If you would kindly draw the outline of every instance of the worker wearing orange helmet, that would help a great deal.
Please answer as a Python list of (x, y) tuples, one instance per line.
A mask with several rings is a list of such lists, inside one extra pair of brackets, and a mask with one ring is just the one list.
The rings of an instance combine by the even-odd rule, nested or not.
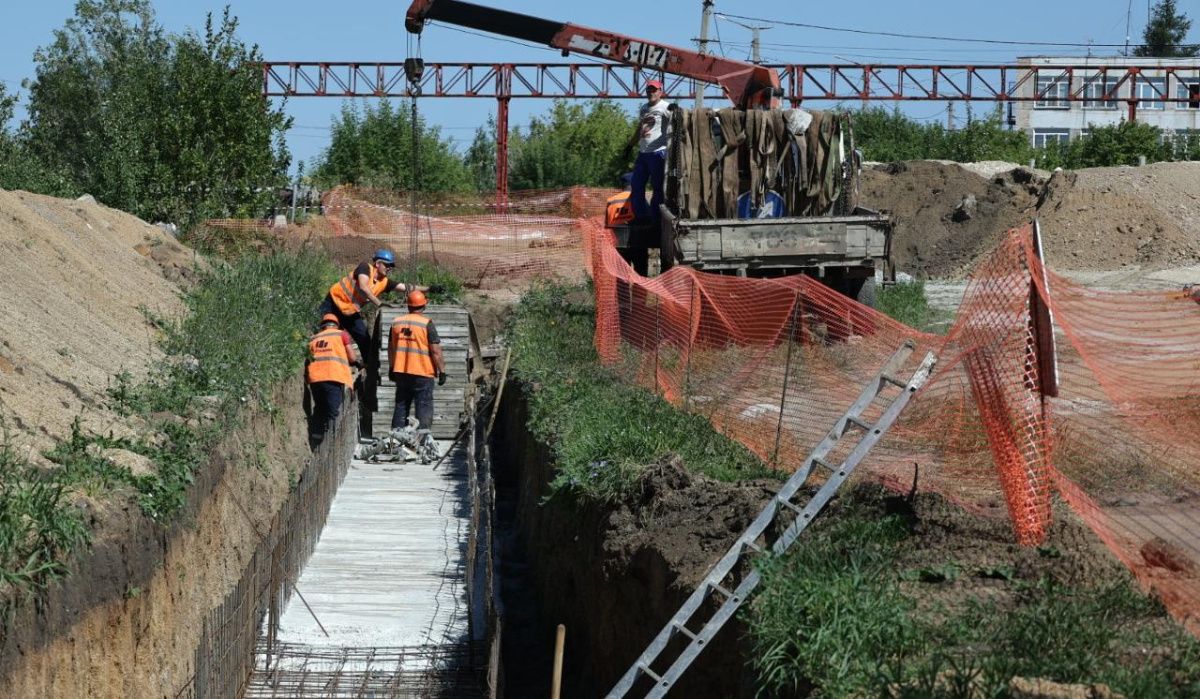
[(407, 296), (408, 313), (396, 318), (391, 326), (388, 349), (390, 377), (396, 385), (396, 396), (391, 425), (393, 429), (404, 428), (407, 424), (411, 404), (415, 404), (418, 429), (427, 430), (431, 428), (433, 413), (433, 392), (435, 377), (439, 386), (446, 382), (445, 364), (439, 336), (433, 323), (424, 313), (427, 302), (425, 294), (419, 290), (412, 290)]
[[(635, 224), (656, 224), (659, 217), (659, 207), (664, 201), (664, 180), (667, 152), (671, 131), (670, 110), (671, 104), (663, 98), (663, 83), (658, 80), (650, 80), (644, 85), (648, 102), (640, 107), (638, 121), (629, 142), (630, 148), (635, 142), (638, 146), (638, 153), (631, 179), (631, 197)], [(652, 196), (648, 206), (645, 197), (645, 188), (648, 182), (651, 188)]]
[(346, 390), (353, 385), (352, 366), (360, 365), (360, 359), (352, 344), (349, 333), (341, 329), (336, 315), (329, 313), (322, 317), (318, 331), (309, 339), (309, 357), (306, 368), (306, 376), (313, 402), (310, 426), (310, 444), (314, 449), (323, 441), (329, 425), (338, 418)]

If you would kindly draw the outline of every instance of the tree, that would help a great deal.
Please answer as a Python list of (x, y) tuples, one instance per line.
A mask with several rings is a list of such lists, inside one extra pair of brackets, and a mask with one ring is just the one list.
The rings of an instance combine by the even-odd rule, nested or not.
[(535, 189), (582, 185), (615, 186), (620, 175), (632, 167), (632, 158), (624, 150), (633, 128), (633, 119), (614, 102), (605, 100), (592, 101), (587, 106), (556, 100), (545, 118), (532, 118), (526, 132), (517, 129), (510, 135), (510, 186), (514, 189)]
[(271, 109), (261, 94), (260, 56), (256, 47), (248, 47), (236, 38), (237, 21), (226, 11), (218, 27), (208, 15), (204, 35), (169, 36), (156, 22), (149, 0), (78, 0), (74, 16), (55, 32), (53, 43), (35, 52), (36, 76), (30, 85), (30, 114), (26, 137), (32, 153), (53, 170), (63, 172), (74, 189), (89, 192), (102, 202), (149, 220), (169, 220), (188, 226), (208, 217), (253, 212), (266, 204), (285, 178), (289, 157), (281, 137), (291, 122), (280, 109)]
[[(411, 189), (414, 185), (412, 148), (414, 124), (406, 101), (398, 108), (385, 99), (375, 105), (347, 103), (331, 126), (331, 144), (321, 155), (313, 170), (313, 180), (322, 186), (350, 184), (391, 189)], [(470, 186), (467, 169), (449, 141), (442, 139), (439, 128), (428, 126), (419, 116), (415, 124), (419, 151), (419, 189), (423, 191), (466, 191)]]
[(488, 192), (496, 190), (496, 171), (497, 167), (496, 150), (496, 140), (495, 136), (497, 125), (493, 118), (489, 117), (487, 126), (478, 128), (471, 145), (464, 157), (464, 164), (467, 169), (473, 187), (476, 191)]
[(10, 132), (8, 125), (13, 120), (16, 95), (8, 95), (4, 85), (0, 82), (0, 189), (14, 190), (18, 189), (56, 196), (70, 196), (74, 194), (69, 184), (61, 174), (52, 171), (33, 155), (18, 133)]
[(1183, 44), (1192, 23), (1186, 15), (1178, 11), (1175, 0), (1161, 0), (1153, 8), (1151, 17), (1143, 33), (1143, 45), (1135, 48), (1135, 55), (1143, 57), (1194, 57), (1200, 52), (1200, 46)]

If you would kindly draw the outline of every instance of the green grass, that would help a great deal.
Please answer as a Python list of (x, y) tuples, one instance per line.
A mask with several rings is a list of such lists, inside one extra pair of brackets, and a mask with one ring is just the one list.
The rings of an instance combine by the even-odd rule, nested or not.
[(543, 284), (528, 292), (516, 309), (507, 332), (512, 349), (514, 373), (530, 388), (530, 427), (534, 434), (554, 447), (558, 471), (552, 487), (556, 491), (568, 489), (583, 496), (604, 501), (616, 500), (632, 485), (641, 469), (669, 454), (678, 454), (691, 470), (722, 480), (730, 481), (771, 474), (755, 456), (735, 442), (716, 433), (704, 418), (681, 412), (657, 396), (627, 384), (599, 363), (593, 344), (594, 317), (591, 290), (585, 287)]
[(910, 281), (879, 288), (875, 309), (913, 328), (927, 332), (937, 332), (944, 333), (953, 317), (952, 313), (936, 308), (931, 307), (925, 294), (925, 285), (922, 280)]
[(14, 449), (6, 439), (0, 446), (0, 597), (7, 607), (11, 601), (40, 592), (51, 582), (67, 574), (66, 560), (71, 551), (88, 543), (89, 533), (83, 521), (83, 511), (73, 506), (68, 486), (59, 479), (33, 466)]
[(1128, 575), (1096, 587), (1071, 588), (1047, 579), (1030, 582), (1005, 579), (1016, 600), (1001, 607), (986, 599), (973, 599), (963, 609), (918, 611), (918, 601), (902, 591), (901, 581), (914, 579), (949, 585), (962, 573), (953, 562), (914, 572), (897, 569), (898, 548), (909, 536), (905, 523), (850, 495), (842, 509), (809, 530), (789, 555), (762, 562), (763, 582), (754, 600), (743, 612), (749, 631), (750, 654), (762, 696), (786, 696), (802, 692), (815, 696), (946, 697), (1005, 697), (1011, 677), (1042, 678), (1065, 683), (1103, 683), (1127, 697), (1190, 697), (1200, 695), (1200, 643), (1169, 621), (1162, 606), (1137, 591)]

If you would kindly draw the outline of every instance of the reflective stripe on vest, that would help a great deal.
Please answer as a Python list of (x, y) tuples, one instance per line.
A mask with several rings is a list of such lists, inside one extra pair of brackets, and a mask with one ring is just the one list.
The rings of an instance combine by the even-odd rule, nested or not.
[[(367, 302), (367, 298), (357, 286), (354, 273), (353, 271), (334, 285), (330, 288), (329, 295), (343, 315), (348, 316), (361, 312), (361, 305)], [(388, 281), (386, 275), (378, 276), (376, 268), (372, 265), (369, 274), (368, 284), (373, 294), (377, 297), (385, 291)]]
[(429, 377), (435, 376), (428, 337), (428, 329), (429, 319), (417, 314), (410, 313), (396, 319), (393, 323), (390, 331), (388, 351), (390, 374), (408, 374)]
[(334, 329), (322, 331), (313, 336), (309, 344), (310, 358), (306, 373), (307, 380), (311, 383), (322, 382), (336, 382), (348, 386), (353, 384), (348, 352), (343, 339), (341, 330)]

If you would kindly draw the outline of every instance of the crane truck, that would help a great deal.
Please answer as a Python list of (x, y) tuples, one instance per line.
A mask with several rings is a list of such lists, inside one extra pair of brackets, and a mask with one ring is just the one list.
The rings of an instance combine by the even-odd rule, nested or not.
[(849, 296), (870, 305), (874, 300), (876, 268), (890, 276), (892, 224), (889, 216), (857, 206), (859, 164), (848, 117), (779, 108), (782, 93), (780, 75), (770, 67), (578, 25), (455, 0), (413, 0), (404, 22), (409, 33), (420, 34), (427, 21), (437, 21), (542, 44), (561, 50), (564, 56), (575, 53), (638, 67), (653, 75), (672, 74), (719, 86), (734, 106), (723, 111), (674, 109), (665, 183), (666, 194), (658, 227), (634, 224), (628, 191), (609, 198), (604, 224), (612, 231), (620, 252), (642, 275), (648, 272), (649, 250), (659, 249), (660, 272), (680, 263), (706, 271), (743, 276), (777, 276), (807, 272)]

